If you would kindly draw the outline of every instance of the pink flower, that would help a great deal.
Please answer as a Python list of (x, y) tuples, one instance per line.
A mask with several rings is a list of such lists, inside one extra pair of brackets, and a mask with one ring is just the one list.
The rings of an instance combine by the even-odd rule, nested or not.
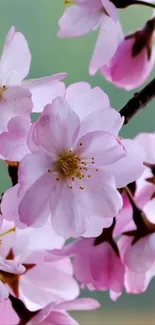
[[(29, 96), (28, 90), (17, 88), (21, 86), (30, 90), (32, 94), (33, 106), (33, 111), (40, 111), (43, 109), (44, 105), (50, 102), (57, 96), (63, 96), (65, 90), (65, 86), (60, 80), (64, 78), (67, 74), (60, 74), (39, 79), (26, 81), (23, 82), (23, 80), (27, 75), (30, 69), (31, 58), (31, 54), (26, 40), (22, 33), (16, 31), (14, 26), (12, 26), (9, 31), (7, 35), (5, 40), (0, 62), (0, 96), (1, 97), (0, 110), (3, 103), (2, 98), (7, 99), (7, 106), (14, 104), (15, 105), (14, 101), (18, 99), (19, 96), (20, 96), (23, 101), (24, 95)], [(24, 104), (18, 100), (18, 109), (23, 109)], [(4, 124), (2, 120), (2, 125)], [(17, 116), (20, 114), (16, 114)]]
[(96, 300), (89, 298), (79, 298), (72, 301), (68, 301), (60, 303), (52, 304), (48, 305), (29, 321), (27, 325), (49, 325), (47, 324), (55, 325), (59, 324), (64, 325), (78, 325), (78, 323), (67, 313), (68, 309), (69, 311), (76, 310), (74, 311), (81, 310), (93, 310), (99, 308), (99, 304)]
[(20, 117), (22, 116), (16, 116), (9, 121), (7, 127), (7, 131), (1, 133), (0, 136), (0, 153), (3, 157), (5, 160), (14, 161), (20, 161), (26, 154), (30, 152), (29, 147), (28, 149), (27, 139), (29, 131), (31, 124), (30, 118)]
[[(80, 127), (82, 128), (78, 115), (70, 108), (65, 100), (61, 98), (53, 100), (53, 104), (47, 106), (39, 120), (35, 125), (34, 137), (31, 138), (36, 146), (36, 140), (40, 151), (35, 152), (26, 156), (21, 162), (19, 168), (19, 183), (21, 186), (21, 191), (27, 191), (19, 205), (19, 210), (20, 220), (30, 226), (38, 227), (43, 225), (49, 214), (51, 214), (52, 224), (55, 230), (58, 234), (67, 238), (71, 236), (78, 236), (85, 232), (89, 221), (90, 215), (95, 215), (101, 217), (111, 217), (116, 214), (120, 208), (122, 203), (120, 194), (117, 192), (114, 178), (111, 172), (106, 171), (106, 166), (120, 159), (126, 155), (124, 148), (115, 136), (109, 132), (101, 131), (94, 131), (87, 133), (86, 127), (79, 137)], [(102, 118), (99, 113), (98, 118)]]
[(101, 70), (101, 71), (106, 78), (117, 86), (129, 90), (133, 89), (140, 86), (147, 78), (151, 72), (153, 68), (155, 61), (155, 48), (153, 44), (154, 29), (155, 21), (154, 17), (152, 20), (148, 21), (144, 28), (126, 36), (122, 40), (119, 45), (115, 53), (108, 64), (103, 64)]
[[(100, 218), (107, 217), (111, 218), (116, 215), (121, 206), (120, 194), (116, 191), (116, 187), (122, 187), (136, 179), (143, 171), (144, 152), (137, 142), (130, 140), (123, 140), (122, 142), (116, 137), (122, 125), (123, 121), (119, 113), (109, 107), (109, 100), (106, 94), (98, 87), (93, 89), (86, 83), (78, 83), (70, 86), (65, 93), (66, 100), (59, 98), (55, 99), (52, 105), (48, 105), (45, 108), (38, 121), (33, 124), (30, 131), (28, 144), (33, 153), (25, 157), (22, 161), (19, 168), (19, 188), (15, 187), (4, 194), (2, 202), (2, 212), (7, 219), (11, 220), (11, 210), (16, 204), (16, 211), (12, 220), (20, 220), (30, 226), (42, 226), (51, 213), (52, 224), (57, 233), (66, 238), (70, 236), (74, 237), (83, 234), (87, 231), (90, 219), (95, 216)], [(71, 163), (71, 170), (65, 167), (69, 160)], [(72, 106), (73, 110), (68, 106), (68, 102)], [(13, 207), (8, 202), (13, 202)], [(98, 205), (99, 200), (103, 203)], [(17, 207), (19, 204), (19, 214)], [(31, 200), (32, 204), (28, 204)], [(85, 190), (82, 189), (86, 186)]]
[[(28, 309), (33, 311), (44, 307), (48, 304), (52, 302), (74, 299), (79, 295), (79, 288), (76, 282), (73, 278), (73, 273), (71, 261), (67, 258), (63, 258), (58, 260), (54, 260), (49, 262), (46, 261), (46, 250), (49, 249), (62, 247), (64, 240), (56, 235), (49, 226), (49, 222), (40, 229), (26, 229), (20, 230), (16, 229), (15, 233), (10, 233), (3, 237), (2, 244), (0, 247), (0, 253), (3, 259), (4, 269), (5, 272), (5, 264), (7, 273), (3, 272), (2, 276), (3, 287), (13, 295), (14, 295), (23, 301)], [(16, 275), (12, 276), (11, 272), (13, 272), (17, 263), (14, 259), (24, 265), (24, 273), (17, 277)], [(8, 225), (10, 228), (10, 223), (5, 222), (4, 229), (8, 229)], [(2, 269), (0, 261), (0, 269)], [(11, 261), (7, 260), (11, 258)], [(18, 272), (19, 275), (22, 272)]]
[[(60, 256), (74, 256), (73, 262), (74, 272), (77, 279), (82, 285), (87, 286), (91, 290), (102, 290), (104, 291), (109, 290), (111, 299), (115, 300), (121, 295), (124, 285), (124, 267), (119, 256), (119, 252), (115, 246), (116, 250), (113, 248), (109, 242), (105, 241), (101, 243), (97, 243), (95, 239), (91, 238), (92, 239), (81, 239), (59, 250), (55, 250), (51, 252), (53, 259), (53, 254)], [(47, 260), (50, 260), (50, 254), (47, 258)]]
[(122, 38), (122, 34), (120, 25), (118, 21), (118, 16), (117, 9), (111, 1), (107, 0), (76, 0), (73, 4), (66, 9), (63, 15), (59, 21), (59, 25), (60, 29), (58, 33), (58, 37), (78, 37), (86, 34), (100, 26), (100, 30), (98, 38), (96, 44), (93, 56), (91, 60), (89, 72), (94, 75), (103, 64), (107, 64), (115, 52), (119, 43), (120, 39)]
[(19, 318), (16, 313), (12, 307), (11, 303), (9, 299), (7, 299), (7, 300), (1, 303), (0, 304), (0, 325), (15, 325), (19, 324)]

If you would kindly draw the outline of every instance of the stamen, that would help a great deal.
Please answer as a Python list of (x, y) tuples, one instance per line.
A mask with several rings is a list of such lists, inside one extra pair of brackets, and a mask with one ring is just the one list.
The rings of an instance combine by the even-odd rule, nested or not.
[(71, 0), (64, 0), (64, 4), (66, 5), (70, 5), (75, 4), (75, 2)]
[(4, 91), (8, 88), (4, 85), (1, 87), (0, 88), (0, 98), (4, 97), (3, 96)]
[(0, 237), (2, 237), (12, 232), (15, 232), (16, 231), (16, 227), (15, 227), (13, 228), (12, 228), (0, 234)]

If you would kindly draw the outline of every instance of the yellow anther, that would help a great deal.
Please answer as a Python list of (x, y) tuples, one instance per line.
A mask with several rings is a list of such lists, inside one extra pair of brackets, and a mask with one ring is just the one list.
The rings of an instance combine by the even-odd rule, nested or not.
[(64, 0), (64, 4), (66, 5), (70, 5), (75, 4), (75, 2), (71, 0)]
[(3, 96), (4, 91), (8, 88), (4, 85), (1, 87), (0, 88), (0, 98), (4, 97)]

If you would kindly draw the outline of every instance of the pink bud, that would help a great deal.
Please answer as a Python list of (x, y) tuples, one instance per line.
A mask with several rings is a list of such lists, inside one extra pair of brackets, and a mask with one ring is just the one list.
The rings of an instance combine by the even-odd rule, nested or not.
[(105, 65), (101, 68), (101, 72), (105, 75), (106, 78), (117, 86), (129, 90), (133, 89), (140, 86), (147, 78), (151, 72), (154, 65), (155, 59), (155, 48), (153, 45), (153, 37), (155, 25), (155, 19), (153, 19), (148, 21), (142, 30), (139, 30), (131, 34), (127, 35), (124, 39), (120, 44), (111, 60), (109, 65)]

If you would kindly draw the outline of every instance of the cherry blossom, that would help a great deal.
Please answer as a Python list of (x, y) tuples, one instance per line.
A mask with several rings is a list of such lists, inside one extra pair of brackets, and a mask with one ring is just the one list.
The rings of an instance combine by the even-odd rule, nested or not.
[[(118, 20), (118, 16), (117, 9), (111, 1), (107, 0), (96, 0), (90, 1), (86, 0), (82, 1), (81, 0), (77, 0), (72, 3), (72, 0), (71, 3), (72, 5), (67, 8), (59, 21), (59, 25), (60, 29), (58, 32), (58, 37), (78, 37), (86, 34), (100, 26), (99, 36), (98, 36), (95, 48), (90, 64), (89, 70), (90, 74), (95, 74), (99, 68), (105, 64), (107, 64), (115, 52), (119, 43), (120, 39), (122, 39), (122, 33), (120, 25)], [(111, 40), (109, 43), (109, 39)]]
[[(92, 239), (82, 239), (78, 240), (67, 246), (59, 250), (55, 250), (51, 252), (53, 259), (53, 254), (60, 256), (74, 256), (73, 263), (74, 269), (74, 273), (77, 279), (82, 285), (87, 286), (91, 290), (102, 290), (104, 291), (109, 290), (110, 292), (111, 299), (115, 300), (121, 295), (124, 285), (124, 267), (119, 256), (119, 252), (117, 246), (113, 248), (109, 242), (105, 241), (98, 243), (95, 239), (91, 238)], [(48, 256), (46, 260), (50, 260), (50, 256)]]
[(73, 300), (54, 304), (50, 304), (48, 305), (29, 321), (27, 325), (48, 325), (49, 323), (53, 325), (61, 324), (62, 325), (78, 325), (78, 324), (67, 312), (67, 311), (78, 310), (93, 310), (99, 308), (99, 304), (96, 300), (89, 298), (80, 298)]
[[(17, 230), (3, 237), (2, 245), (0, 247), (0, 253), (2, 257), (3, 265), (0, 261), (0, 269), (3, 270), (2, 279), (3, 287), (13, 295), (21, 299), (29, 310), (37, 310), (45, 307), (49, 303), (53, 302), (73, 299), (77, 297), (79, 293), (78, 285), (73, 278), (72, 264), (68, 258), (63, 258), (58, 261), (54, 260), (46, 263), (46, 249), (58, 248), (62, 247), (64, 241), (54, 233), (48, 223), (40, 229), (25, 229), (21, 230), (15, 229)], [(8, 229), (12, 223), (5, 221), (3, 229)], [(13, 275), (12, 277), (11, 272), (17, 273), (18, 270), (18, 274), (23, 273), (19, 276)], [(19, 263), (23, 264), (22, 269), (18, 267), (19, 272), (16, 265), (20, 265)]]
[(110, 62), (106, 65), (103, 64), (101, 71), (107, 79), (119, 87), (125, 88), (126, 90), (130, 90), (140, 86), (147, 78), (151, 72), (153, 68), (155, 61), (155, 48), (153, 44), (153, 40), (155, 25), (155, 17), (147, 22), (143, 29), (136, 31), (125, 36), (120, 43), (115, 53)]
[[(4, 108), (3, 97), (7, 102), (7, 106), (12, 106), (13, 103), (17, 110), (17, 107), (22, 110), (22, 106), (25, 106), (24, 103), (20, 103), (21, 98), (23, 101), (24, 96), (28, 97), (30, 92), (32, 92), (33, 108), (34, 111), (40, 111), (43, 109), (44, 105), (50, 102), (57, 96), (63, 96), (65, 88), (64, 84), (60, 80), (64, 78), (67, 74), (59, 74), (38, 79), (27, 80), (23, 82), (23, 80), (27, 75), (29, 73), (31, 60), (31, 54), (29, 49), (28, 44), (24, 36), (21, 32), (16, 31), (15, 27), (12, 26), (9, 31), (6, 37), (0, 61), (0, 98), (1, 96), (0, 110)], [(23, 89), (20, 89), (21, 86), (27, 89), (27, 92)], [(3, 120), (1, 124), (4, 124)], [(28, 93), (28, 88), (30, 91)]]
[[(86, 224), (89, 219), (90, 213), (104, 217), (111, 217), (119, 211), (122, 203), (120, 194), (116, 191), (115, 181), (111, 173), (107, 170), (101, 171), (103, 167), (120, 159), (127, 154), (121, 143), (113, 134), (103, 131), (97, 131), (89, 132), (85, 131), (85, 135), (79, 137), (80, 120), (77, 114), (69, 107), (67, 102), (63, 98), (58, 98), (53, 101), (52, 105), (48, 105), (37, 123), (37, 139), (40, 144), (40, 151), (35, 152), (24, 157), (19, 166), (19, 183), (21, 186), (21, 191), (27, 191), (19, 205), (19, 210), (20, 220), (28, 225), (42, 226), (51, 212), (52, 224), (57, 233), (64, 237), (74, 236), (78, 236), (86, 231)], [(102, 204), (98, 205), (97, 200), (102, 197)], [(58, 128), (60, 133), (55, 133)], [(25, 213), (25, 203), (27, 212)], [(29, 170), (29, 162), (31, 166)]]

